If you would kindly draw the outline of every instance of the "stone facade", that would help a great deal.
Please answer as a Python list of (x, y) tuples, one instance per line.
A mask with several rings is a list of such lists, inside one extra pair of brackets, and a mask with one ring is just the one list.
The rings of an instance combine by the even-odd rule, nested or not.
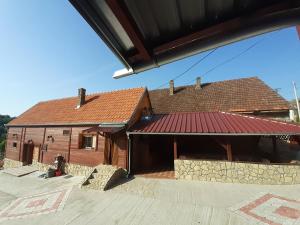
[[(99, 165), (96, 167), (90, 167), (76, 164), (66, 163), (65, 166), (65, 173), (75, 176), (83, 176), (82, 185), (85, 188), (100, 190), (106, 190), (112, 187), (122, 178), (126, 175), (126, 171), (124, 169), (109, 165)], [(40, 171), (46, 172), (51, 165), (41, 163), (33, 160), (32, 165), (36, 167)]]
[[(75, 164), (66, 163), (65, 166), (65, 172), (66, 174), (70, 174), (76, 176), (85, 176), (85, 177), (90, 175), (94, 169), (95, 168), (91, 167)], [(42, 171), (46, 172), (50, 166), (50, 165), (38, 162), (34, 160), (33, 159), (32, 165), (36, 167), (39, 171)]]
[(23, 163), (19, 161), (13, 160), (6, 158), (4, 160), (4, 166), (2, 166), (6, 169), (7, 168), (14, 168), (23, 166)]
[(300, 165), (286, 165), (264, 164), (246, 163), (223, 161), (215, 161), (193, 160), (175, 160), (175, 177), (178, 179), (183, 179), (218, 182), (233, 183), (258, 184), (300, 184)]
[(104, 190), (104, 191), (115, 186), (121, 179), (125, 177), (126, 173), (126, 172), (123, 168), (119, 168), (115, 166), (109, 165), (98, 165), (86, 180), (83, 184), (82, 187), (86, 189), (86, 188), (98, 190)]

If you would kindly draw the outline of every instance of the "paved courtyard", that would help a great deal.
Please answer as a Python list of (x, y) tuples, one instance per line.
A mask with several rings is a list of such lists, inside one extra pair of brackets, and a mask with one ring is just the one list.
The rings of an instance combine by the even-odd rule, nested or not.
[(58, 177), (45, 180), (37, 177), (38, 172), (22, 177), (16, 177), (0, 172), (0, 224), (81, 224), (123, 224), (127, 225), (156, 224), (185, 224), (221, 225), (236, 224), (240, 225), (247, 224), (263, 224), (276, 225), (300, 224), (300, 190), (300, 185), (270, 186), (212, 183), (192, 181), (181, 181), (169, 179), (156, 179), (140, 177), (133, 179), (105, 192), (79, 189), (78, 185), (82, 177)]

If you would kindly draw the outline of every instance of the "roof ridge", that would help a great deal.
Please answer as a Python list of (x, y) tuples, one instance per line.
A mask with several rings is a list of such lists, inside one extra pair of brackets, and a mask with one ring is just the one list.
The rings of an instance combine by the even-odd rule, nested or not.
[[(143, 89), (144, 91), (145, 87), (137, 87), (133, 88), (121, 89), (116, 90), (108, 91), (97, 92), (86, 94), (86, 96), (91, 96), (103, 94), (107, 94), (115, 92), (126, 91), (142, 89)], [(47, 100), (38, 102), (37, 104), (44, 103), (46, 103), (54, 101), (58, 101), (70, 99), (77, 98), (76, 94), (75, 96), (65, 97), (60, 98), (52, 99)]]
[(286, 124), (298, 127), (300, 126), (299, 124), (291, 122), (278, 120), (270, 118), (265, 118), (253, 115), (237, 114), (239, 113), (229, 112), (222, 111), (219, 113), (222, 113), (232, 115), (238, 116), (246, 118), (255, 119), (265, 121), (274, 122), (272, 123)]
[[(263, 82), (265, 82), (257, 76), (251, 76), (249, 77), (238, 78), (232, 79), (224, 80), (209, 82), (205, 82), (200, 85), (206, 84), (219, 83), (229, 82), (238, 80), (242, 80), (255, 79), (259, 80)], [(194, 86), (196, 85), (194, 84), (190, 84), (192, 85), (187, 85), (175, 86), (175, 88), (187, 87)], [(153, 89), (149, 91), (155, 91), (169, 89), (167, 88), (162, 88), (160, 89)]]

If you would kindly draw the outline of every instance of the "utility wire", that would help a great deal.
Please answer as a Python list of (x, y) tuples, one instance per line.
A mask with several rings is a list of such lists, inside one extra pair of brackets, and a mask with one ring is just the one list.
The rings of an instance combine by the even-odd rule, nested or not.
[[(256, 46), (260, 43), (266, 39), (264, 38), (262, 39), (257, 41), (241, 52), (234, 56), (224, 61), (219, 64), (218, 64), (204, 73), (202, 76), (203, 77), (209, 73), (222, 66), (234, 60), (247, 52)], [(190, 81), (185, 83), (185, 84), (189, 84), (194, 81), (195, 77), (192, 81), (191, 79)]]
[[(210, 55), (218, 49), (219, 48), (216, 48), (214, 49), (207, 54), (201, 58), (187, 69), (185, 71), (174, 77), (171, 79), (175, 81), (176, 80), (184, 75), (196, 66), (201, 62), (206, 59)], [(154, 89), (158, 89), (168, 84), (168, 82), (167, 82), (165, 83), (164, 83), (156, 88)]]

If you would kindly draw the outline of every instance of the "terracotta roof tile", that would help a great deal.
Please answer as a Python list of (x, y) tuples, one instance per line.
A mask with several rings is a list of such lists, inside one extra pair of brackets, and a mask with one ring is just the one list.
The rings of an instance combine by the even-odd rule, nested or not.
[(86, 103), (76, 110), (76, 108), (78, 101), (78, 97), (74, 97), (52, 100), (38, 103), (15, 119), (11, 121), (8, 125), (47, 125), (70, 124), (87, 124), (110, 123), (116, 123), (127, 122), (131, 117), (135, 109), (145, 90), (144, 88), (134, 88), (132, 89), (123, 90), (87, 95), (86, 98)]
[(190, 112), (207, 111), (247, 112), (260, 111), (272, 111), (289, 110), (289, 103), (261, 80), (256, 77), (249, 77), (251, 78), (246, 78), (202, 84), (200, 90), (195, 90), (195, 85), (176, 87), (175, 90), (175, 94), (171, 96), (169, 94), (169, 89), (160, 89), (149, 91), (150, 98), (154, 113)]

